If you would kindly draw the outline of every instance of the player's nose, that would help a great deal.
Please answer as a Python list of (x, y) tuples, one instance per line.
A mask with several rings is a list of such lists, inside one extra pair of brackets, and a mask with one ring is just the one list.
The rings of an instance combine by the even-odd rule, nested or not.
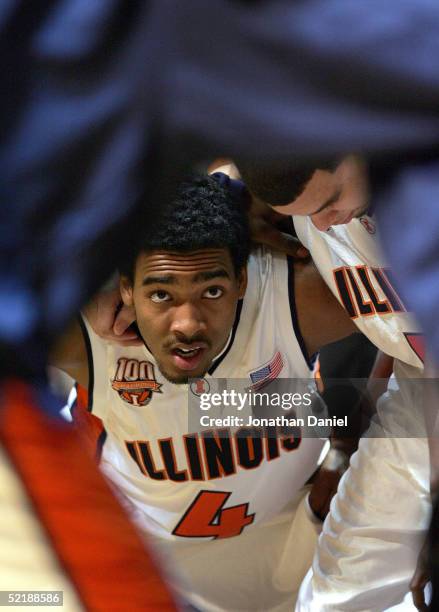
[(200, 308), (199, 308), (194, 304), (188, 302), (182, 304), (175, 309), (170, 331), (177, 334), (181, 334), (188, 338), (192, 337), (198, 333), (206, 330), (206, 323)]

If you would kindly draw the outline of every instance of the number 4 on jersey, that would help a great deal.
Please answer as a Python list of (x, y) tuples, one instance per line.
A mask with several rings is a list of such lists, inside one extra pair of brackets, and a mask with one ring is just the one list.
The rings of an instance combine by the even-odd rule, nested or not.
[(231, 494), (230, 492), (206, 491), (201, 491), (188, 509), (183, 517), (173, 532), (173, 534), (181, 537), (212, 537), (215, 539), (231, 537), (239, 535), (246, 526), (254, 522), (254, 514), (247, 514), (248, 506), (248, 502), (227, 508), (222, 508)]

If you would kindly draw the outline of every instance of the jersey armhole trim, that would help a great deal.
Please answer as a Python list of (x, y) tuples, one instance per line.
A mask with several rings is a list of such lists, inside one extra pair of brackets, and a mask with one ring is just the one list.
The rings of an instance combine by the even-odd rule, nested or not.
[(88, 391), (88, 403), (87, 408), (88, 412), (92, 412), (93, 406), (94, 377), (94, 370), (93, 357), (91, 343), (87, 328), (81, 315), (78, 316), (79, 325), (80, 325), (84, 340), (87, 354), (88, 368), (89, 372)]
[(227, 355), (229, 352), (234, 342), (241, 315), (243, 304), (243, 299), (240, 299), (237, 304), (235, 316), (235, 320), (232, 328), (232, 332), (230, 338), (229, 343), (227, 347), (221, 355), (211, 366), (208, 371), (209, 375), (212, 375)]
[(294, 262), (294, 258), (290, 256), (287, 256), (288, 274), (288, 296), (293, 329), (304, 358), (310, 370), (312, 371), (315, 363), (315, 356), (310, 357), (307, 350), (300, 328), (297, 313), (295, 297), (295, 285)]
[(104, 426), (99, 436), (96, 445), (95, 458), (97, 463), (100, 463), (102, 456), (103, 449), (105, 442), (107, 438), (107, 432)]

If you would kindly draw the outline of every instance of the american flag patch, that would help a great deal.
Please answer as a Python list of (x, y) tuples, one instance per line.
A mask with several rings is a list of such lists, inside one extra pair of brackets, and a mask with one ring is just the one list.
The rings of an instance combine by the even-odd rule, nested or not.
[(284, 364), (282, 356), (278, 350), (270, 362), (250, 373), (250, 377), (253, 384), (249, 388), (250, 390), (257, 391), (274, 379), (278, 377), (283, 368)]

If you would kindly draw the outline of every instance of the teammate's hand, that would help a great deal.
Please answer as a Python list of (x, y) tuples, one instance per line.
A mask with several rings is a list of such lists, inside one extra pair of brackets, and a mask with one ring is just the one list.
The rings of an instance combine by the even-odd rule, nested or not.
[(349, 468), (349, 454), (339, 449), (334, 448), (330, 448), (324, 460), (312, 480), (312, 488), (309, 495), (309, 504), (313, 512), (319, 519), (323, 521), (328, 513), (331, 500), (337, 491), (339, 481), (344, 472)]
[(104, 339), (125, 346), (132, 346), (141, 345), (142, 342), (137, 333), (130, 328), (131, 324), (135, 321), (135, 316), (134, 309), (126, 306), (122, 304), (119, 287), (111, 290), (102, 292), (96, 295), (88, 305), (84, 308), (84, 312), (89, 322), (95, 333)]
[(251, 232), (253, 241), (267, 245), (274, 249), (285, 253), (297, 259), (305, 261), (310, 257), (309, 251), (300, 243), (298, 239), (282, 231), (282, 226), (289, 222), (289, 218), (276, 212), (269, 206), (263, 202), (255, 198), (251, 198), (249, 210), (249, 219)]
[(412, 594), (413, 602), (417, 610), (424, 612), (429, 609), (425, 600), (425, 587), (429, 581), (428, 560), (428, 540), (426, 540), (418, 556), (416, 569), (410, 584), (410, 589)]

